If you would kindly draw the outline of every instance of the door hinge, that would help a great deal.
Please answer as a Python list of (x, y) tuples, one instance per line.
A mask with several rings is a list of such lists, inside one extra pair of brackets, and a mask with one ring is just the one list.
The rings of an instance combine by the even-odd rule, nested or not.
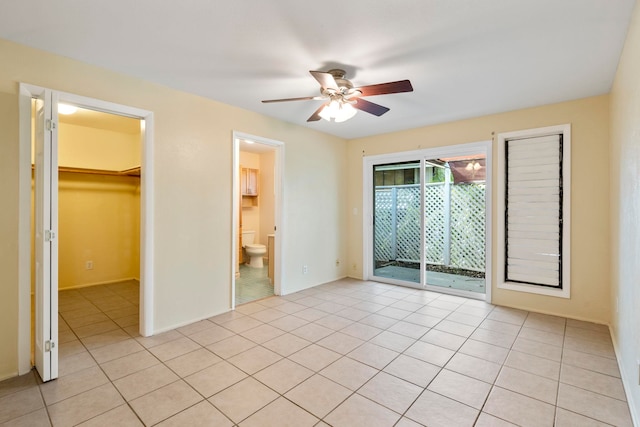
[(54, 232), (51, 230), (45, 230), (45, 242), (48, 242), (56, 238), (55, 232)]
[(45, 342), (45, 347), (44, 345), (45, 352), (50, 352), (55, 346), (55, 342), (48, 340), (46, 341)]
[(47, 119), (46, 122), (46, 130), (49, 131), (55, 130), (57, 127), (57, 126), (56, 122), (50, 119)]

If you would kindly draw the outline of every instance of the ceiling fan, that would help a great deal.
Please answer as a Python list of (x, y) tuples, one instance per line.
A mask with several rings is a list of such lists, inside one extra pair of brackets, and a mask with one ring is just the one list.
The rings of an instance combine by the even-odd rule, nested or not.
[(390, 110), (386, 107), (363, 99), (362, 97), (407, 92), (412, 92), (413, 88), (409, 80), (404, 80), (392, 82), (356, 87), (345, 77), (345, 71), (340, 69), (332, 69), (326, 72), (318, 71), (310, 71), (311, 75), (321, 84), (320, 96), (315, 96), (268, 100), (263, 100), (262, 103), (269, 103), (308, 100), (322, 100), (326, 102), (321, 106), (308, 118), (307, 122), (317, 121), (322, 118), (329, 121), (341, 122), (349, 119), (355, 115), (358, 109), (377, 116), (381, 116)]

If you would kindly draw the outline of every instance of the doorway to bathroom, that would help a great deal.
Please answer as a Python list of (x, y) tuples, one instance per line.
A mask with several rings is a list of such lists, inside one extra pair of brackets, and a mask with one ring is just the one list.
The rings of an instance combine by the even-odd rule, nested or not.
[(231, 307), (271, 296), (281, 294), (280, 283), (280, 223), (279, 219), (281, 198), (281, 171), (283, 143), (245, 134), (234, 133), (234, 183), (233, 200), (234, 212), (233, 217), (232, 296)]

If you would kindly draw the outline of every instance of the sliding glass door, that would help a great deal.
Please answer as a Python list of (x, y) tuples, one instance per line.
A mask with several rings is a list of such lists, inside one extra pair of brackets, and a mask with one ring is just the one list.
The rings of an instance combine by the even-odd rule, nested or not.
[(374, 203), (373, 215), (374, 221), (373, 233), (374, 249), (373, 270), (374, 276), (417, 284), (421, 284), (421, 246), (420, 242), (421, 228), (421, 196), (420, 161), (405, 162), (374, 165), (373, 172), (374, 193), (373, 197)]
[(369, 276), (373, 280), (464, 295), (483, 297), (486, 290), (485, 282), (487, 251), (487, 148), (476, 145), (462, 149), (443, 149), (434, 155), (433, 150), (424, 150), (406, 155), (378, 156), (365, 160), (370, 192), (369, 206), (372, 220), (370, 229), (368, 251), (371, 257), (370, 261)]
[(465, 156), (434, 158), (425, 161), (425, 192), (424, 203), (426, 287), (436, 287), (485, 294), (485, 223), (486, 219), (485, 176), (485, 153), (474, 153)]

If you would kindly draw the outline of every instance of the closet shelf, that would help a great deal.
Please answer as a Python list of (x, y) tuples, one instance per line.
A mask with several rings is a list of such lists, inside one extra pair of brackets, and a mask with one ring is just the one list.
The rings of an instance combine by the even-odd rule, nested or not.
[[(99, 175), (122, 176), (129, 176), (140, 177), (141, 173), (141, 167), (136, 167), (127, 169), (120, 171), (97, 169), (82, 168), (61, 166), (58, 169), (59, 172), (77, 173), (92, 174)], [(32, 165), (32, 169), (34, 169), (34, 165)]]
[(79, 173), (90, 174), (104, 175), (127, 176), (135, 176), (140, 177), (140, 167), (132, 168), (120, 171), (80, 168), (59, 166), (59, 172)]

